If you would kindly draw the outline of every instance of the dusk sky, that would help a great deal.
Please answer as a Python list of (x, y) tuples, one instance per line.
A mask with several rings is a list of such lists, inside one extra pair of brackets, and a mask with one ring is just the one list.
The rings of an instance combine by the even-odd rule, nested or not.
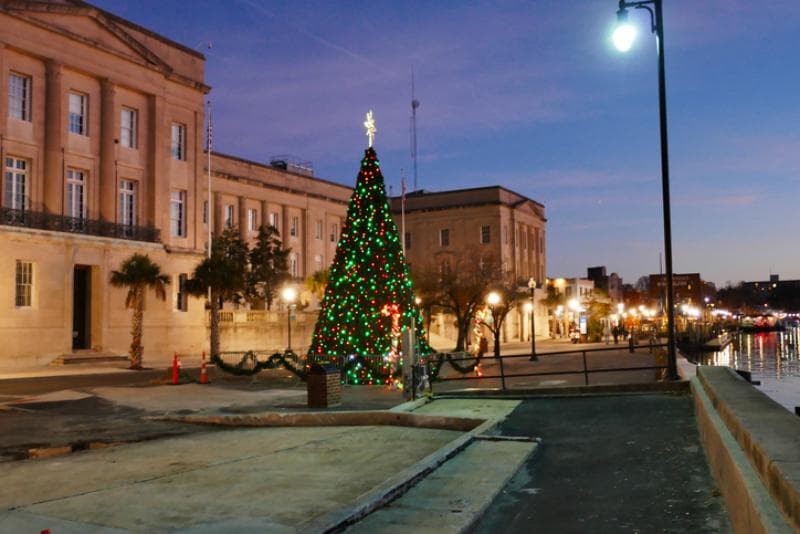
[[(500, 2), (319, 1), (271, 2), (259, 0), (94, 0), (94, 4), (207, 54), (206, 82), (212, 86), (215, 150), (266, 163), (272, 155), (288, 153), (313, 162), (316, 176), (353, 186), (366, 142), (362, 125), (366, 111), (373, 108), (378, 131), (375, 145), (388, 186), (399, 195), (401, 167), (411, 184), (412, 168), (409, 146), (411, 70), (415, 70), (418, 110), (419, 187), (431, 191), (500, 184), (546, 205), (548, 276), (585, 276), (587, 266), (605, 265), (633, 284), (640, 275), (657, 272), (663, 244), (655, 40), (645, 11), (631, 12), (630, 19), (640, 27), (639, 38), (627, 55), (614, 51), (609, 39), (617, 7), (615, 0)], [(664, 0), (665, 33), (675, 272), (698, 272), (712, 282), (766, 279), (771, 271), (785, 279), (800, 278), (800, 214), (800, 1), (757, 2), (750, 0)]]

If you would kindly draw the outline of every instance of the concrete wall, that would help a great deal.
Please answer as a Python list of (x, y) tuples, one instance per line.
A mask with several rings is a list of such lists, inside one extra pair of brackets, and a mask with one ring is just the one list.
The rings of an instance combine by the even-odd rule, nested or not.
[(736, 532), (800, 532), (800, 449), (797, 444), (800, 433), (800, 420), (726, 367), (700, 366), (698, 376), (691, 379), (699, 430), (712, 471), (721, 489), (732, 524)]

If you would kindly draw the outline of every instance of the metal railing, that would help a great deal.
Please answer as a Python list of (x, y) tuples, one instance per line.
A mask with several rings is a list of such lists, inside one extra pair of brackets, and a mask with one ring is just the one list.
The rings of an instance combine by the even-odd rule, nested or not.
[[(582, 365), (580, 369), (560, 369), (549, 371), (530, 371), (507, 373), (505, 369), (504, 360), (531, 359), (531, 354), (507, 355), (496, 358), (492, 355), (485, 355), (479, 360), (477, 356), (456, 358), (452, 357), (442, 359), (440, 366), (431, 382), (438, 382), (500, 379), (502, 390), (508, 390), (506, 380), (513, 378), (575, 375), (583, 375), (584, 386), (590, 384), (589, 375), (595, 373), (650, 371), (668, 370), (666, 365), (604, 367), (589, 367), (586, 354), (592, 354), (624, 351), (619, 346), (606, 348), (580, 349), (568, 351), (546, 352), (537, 352), (536, 356), (541, 359), (543, 357), (558, 357), (573, 356), (580, 353)], [(458, 372), (452, 361), (461, 368), (462, 362), (469, 366), (478, 363), (490, 363), (494, 361), (498, 362), (499, 374), (486, 375), (482, 373), (476, 375), (472, 370), (465, 375), (442, 377), (441, 372), (444, 367), (449, 364)], [(652, 354), (655, 349), (668, 347), (668, 344), (659, 344), (651, 343), (646, 345), (630, 346), (629, 352), (633, 353), (637, 350), (647, 350)], [(435, 354), (424, 358), (428, 376), (433, 376), (431, 367), (441, 355)]]
[(21, 210), (2, 207), (0, 211), (0, 225), (31, 228), (70, 233), (105, 237), (135, 241), (160, 242), (160, 231), (154, 227), (127, 225), (100, 220), (72, 217), (29, 210)]

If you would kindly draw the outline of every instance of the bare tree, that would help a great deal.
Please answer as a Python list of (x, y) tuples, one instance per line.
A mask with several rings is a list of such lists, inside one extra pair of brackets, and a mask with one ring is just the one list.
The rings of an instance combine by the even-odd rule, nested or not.
[(428, 263), (415, 270), (414, 279), (419, 281), (417, 285), (423, 299), (430, 298), (429, 302), (440, 306), (454, 315), (458, 332), (455, 351), (464, 351), (471, 322), (478, 308), (483, 305), (487, 288), (502, 281), (503, 277), (500, 261), (495, 255), (483, 252), (478, 248), (470, 248), (462, 253), (453, 265), (445, 261)]

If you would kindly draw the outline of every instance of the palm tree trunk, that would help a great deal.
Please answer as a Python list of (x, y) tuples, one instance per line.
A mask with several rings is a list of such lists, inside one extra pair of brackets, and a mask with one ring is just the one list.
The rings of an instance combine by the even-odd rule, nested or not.
[(131, 336), (132, 334), (132, 342), (130, 348), (130, 368), (135, 369), (140, 369), (142, 365), (143, 346), (142, 345), (143, 319), (144, 293), (144, 286), (135, 288), (135, 296)]
[(219, 315), (220, 311), (219, 301), (219, 297), (212, 288), (211, 294), (210, 319), (210, 352), (211, 356), (218, 356), (220, 351)]

